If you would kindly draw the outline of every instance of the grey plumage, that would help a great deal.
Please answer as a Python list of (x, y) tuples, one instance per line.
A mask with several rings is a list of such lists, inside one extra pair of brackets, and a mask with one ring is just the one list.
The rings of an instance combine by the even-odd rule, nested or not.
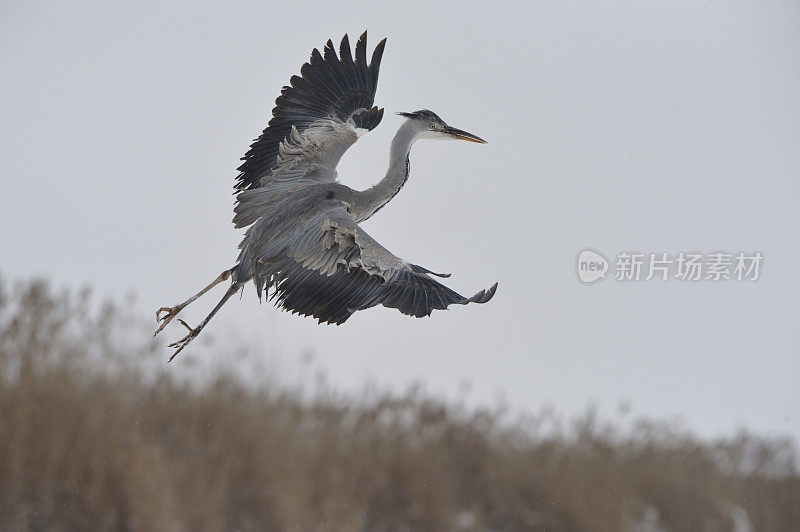
[(347, 35), (342, 40), (338, 58), (330, 40), (321, 54), (316, 48), (301, 69), (302, 76), (293, 76), (276, 101), (272, 120), (244, 157), (235, 186), (238, 191), (233, 220), (236, 227), (247, 228), (236, 265), (219, 275), (216, 280), (183, 304), (159, 309), (156, 317), (161, 322), (156, 335), (187, 305), (219, 283), (231, 278), (231, 286), (209, 316), (194, 330), (181, 320), (190, 334), (170, 346), (176, 348), (173, 358), (196, 336), (231, 295), (253, 280), (260, 299), (265, 290), (273, 289), (271, 299), (288, 311), (317, 318), (320, 323), (344, 323), (354, 312), (381, 304), (420, 318), (453, 304), (484, 303), (493, 298), (497, 285), (465, 298), (430, 276), (447, 277), (396, 257), (357, 225), (374, 214), (397, 194), (409, 177), (409, 155), (412, 145), (421, 138), (454, 138), (484, 143), (479, 137), (451, 127), (430, 110), (399, 114), (407, 118), (392, 140), (389, 167), (383, 180), (363, 191), (357, 191), (337, 182), (336, 166), (347, 149), (381, 121), (384, 112), (373, 104), (385, 39), (376, 46), (370, 62), (366, 62), (366, 31), (357, 41), (354, 60)]

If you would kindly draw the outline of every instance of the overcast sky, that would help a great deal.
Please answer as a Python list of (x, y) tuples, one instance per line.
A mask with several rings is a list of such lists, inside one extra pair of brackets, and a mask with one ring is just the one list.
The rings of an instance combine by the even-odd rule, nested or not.
[[(336, 388), (356, 391), (367, 381), (400, 389), (415, 381), (452, 398), (463, 382), (471, 383), (470, 401), (488, 404), (501, 395), (514, 407), (536, 409), (548, 404), (569, 415), (594, 402), (609, 413), (622, 401), (630, 404), (634, 414), (679, 419), (703, 435), (725, 434), (744, 426), (763, 433), (800, 435), (800, 245), (796, 234), (800, 219), (800, 4), (793, 2), (531, 2), (505, 5), (487, 2), (395, 2), (391, 8), (372, 3), (60, 2), (5, 1), (0, 6), (0, 273), (17, 278), (41, 274), (69, 287), (89, 283), (108, 296), (137, 293), (136, 311), (149, 317), (157, 307), (182, 300), (234, 263), (241, 232), (231, 226), (235, 169), (249, 144), (265, 126), (276, 95), (317, 46), (369, 29), (370, 46), (388, 36), (375, 103), (388, 110), (381, 125), (348, 152), (339, 167), (341, 182), (360, 189), (377, 181), (385, 173), (389, 142), (401, 120), (394, 112), (431, 108), (452, 125), (485, 137), (489, 144), (422, 141), (412, 150), (410, 179), (399, 196), (363, 227), (397, 255), (435, 270), (454, 273), (446, 283), (466, 295), (500, 281), (492, 303), (458, 308), (417, 321), (385, 308), (356, 313), (343, 327), (323, 326), (258, 303), (252, 288), (230, 303), (202, 334), (249, 344), (266, 365), (287, 369), (303, 350), (315, 352), (312, 370), (326, 372)], [(613, 261), (619, 252), (761, 252), (761, 278), (754, 282), (615, 281), (612, 277), (586, 286), (576, 276), (576, 257), (583, 248), (595, 249)], [(196, 324), (223, 293), (221, 288), (184, 312)], [(198, 339), (170, 369), (177, 372), (203, 347)], [(162, 333), (171, 341), (184, 334), (177, 324)]]

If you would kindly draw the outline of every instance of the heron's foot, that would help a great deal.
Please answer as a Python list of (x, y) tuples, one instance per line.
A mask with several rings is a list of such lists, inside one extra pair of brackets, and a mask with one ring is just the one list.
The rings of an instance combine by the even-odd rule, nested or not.
[(183, 319), (177, 319), (181, 324), (188, 329), (189, 333), (183, 338), (168, 345), (170, 347), (177, 349), (170, 357), (168, 361), (169, 362), (173, 360), (199, 333), (199, 329), (194, 329), (189, 326)]
[[(160, 322), (160, 325), (153, 335), (155, 336), (165, 328), (168, 323), (179, 314), (179, 312), (187, 305), (181, 304), (174, 307), (163, 307), (157, 310), (156, 316), (157, 318), (157, 322)], [(161, 317), (161, 312), (166, 313)]]

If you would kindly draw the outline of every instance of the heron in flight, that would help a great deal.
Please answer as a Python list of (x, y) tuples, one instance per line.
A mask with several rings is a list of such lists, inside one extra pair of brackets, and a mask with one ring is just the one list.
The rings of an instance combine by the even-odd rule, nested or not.
[(330, 39), (321, 53), (314, 48), (310, 59), (282, 90), (267, 128), (251, 146), (238, 170), (234, 223), (237, 228), (247, 228), (236, 264), (182, 304), (157, 310), (158, 333), (188, 305), (221, 282), (232, 280), (222, 299), (195, 329), (179, 319), (190, 333), (169, 346), (175, 348), (170, 361), (194, 339), (232, 295), (252, 279), (260, 300), (264, 290), (273, 289), (272, 298), (287, 311), (317, 318), (320, 323), (343, 324), (354, 312), (382, 304), (414, 317), (429, 316), (433, 310), (446, 310), (450, 304), (486, 303), (494, 296), (498, 283), (467, 298), (436, 281), (432, 276), (449, 277), (403, 260), (387, 250), (358, 225), (376, 213), (397, 194), (409, 177), (409, 155), (412, 145), (419, 139), (459, 139), (484, 144), (484, 139), (450, 126), (429, 109), (399, 114), (405, 118), (391, 143), (389, 168), (378, 184), (360, 192), (337, 182), (336, 166), (347, 149), (381, 122), (384, 110), (373, 105), (385, 39), (378, 43), (367, 63), (366, 31), (358, 40), (353, 57), (347, 34), (342, 38), (338, 57)]

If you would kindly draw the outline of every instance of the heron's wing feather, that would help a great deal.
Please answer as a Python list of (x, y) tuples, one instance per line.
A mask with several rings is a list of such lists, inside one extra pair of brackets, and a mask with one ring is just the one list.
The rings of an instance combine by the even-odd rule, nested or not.
[[(396, 308), (405, 314), (421, 317), (430, 315), (433, 310), (447, 308), (450, 304), (484, 303), (493, 297), (497, 285), (468, 299), (430, 277), (427, 270), (398, 258), (376, 241), (357, 224), (342, 207), (316, 211), (306, 222), (279, 237), (283, 242), (279, 244), (273, 238), (259, 258), (275, 290), (273, 297), (287, 310), (316, 317), (321, 322), (341, 324), (357, 311), (381, 304), (387, 307)], [(274, 255), (280, 248), (280, 257)]]
[(308, 182), (335, 181), (335, 168), (344, 152), (355, 142), (362, 131), (372, 130), (382, 120), (383, 110), (373, 106), (380, 64), (385, 43), (385, 38), (376, 47), (368, 64), (366, 58), (366, 31), (357, 41), (354, 60), (347, 35), (342, 39), (338, 58), (330, 39), (321, 53), (315, 48), (309, 61), (301, 67), (301, 76), (293, 76), (276, 101), (269, 124), (260, 137), (254, 141), (240, 166), (235, 188), (242, 191), (275, 186), (276, 192)]

